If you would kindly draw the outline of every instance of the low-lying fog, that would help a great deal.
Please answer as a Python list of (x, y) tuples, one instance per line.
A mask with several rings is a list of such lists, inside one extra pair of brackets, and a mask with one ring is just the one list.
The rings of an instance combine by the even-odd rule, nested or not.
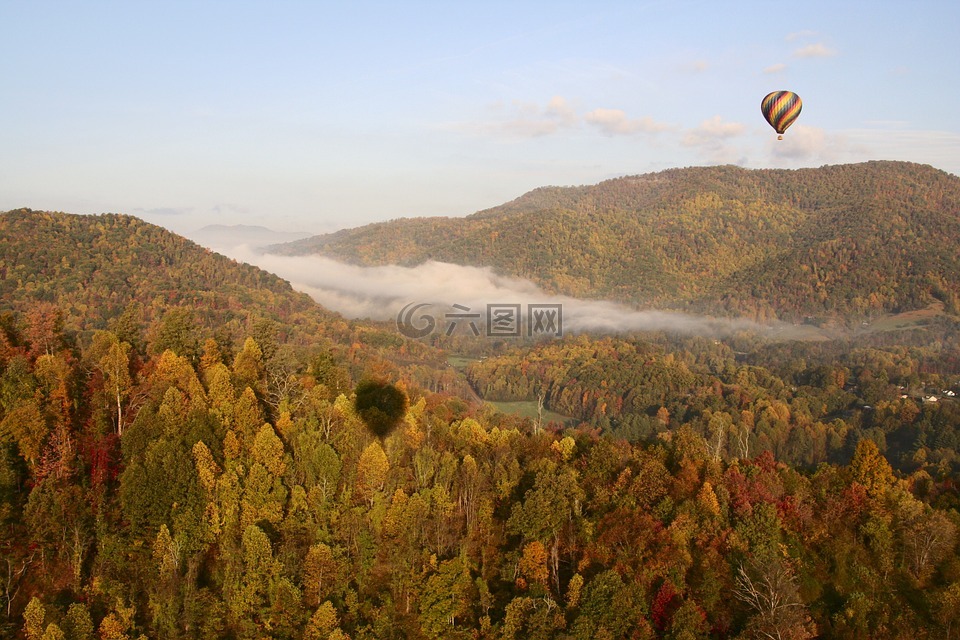
[(426, 330), (431, 316), (436, 324), (435, 331), (445, 331), (453, 323), (458, 323), (458, 332), (471, 331), (469, 323), (473, 322), (481, 333), (485, 331), (488, 314), (504, 321), (496, 330), (509, 330), (510, 308), (519, 322), (511, 325), (526, 335), (532, 327), (536, 333), (550, 333), (555, 329), (564, 332), (618, 332), (636, 330), (661, 330), (715, 336), (725, 335), (741, 330), (781, 333), (788, 325), (762, 326), (748, 320), (701, 317), (672, 312), (642, 311), (615, 302), (586, 300), (545, 293), (528, 280), (498, 275), (489, 267), (479, 268), (431, 261), (415, 267), (390, 266), (366, 267), (346, 264), (321, 256), (284, 256), (261, 253), (242, 245), (220, 251), (237, 260), (255, 265), (280, 276), (327, 308), (356, 319), (396, 320), (400, 314), (408, 325)]

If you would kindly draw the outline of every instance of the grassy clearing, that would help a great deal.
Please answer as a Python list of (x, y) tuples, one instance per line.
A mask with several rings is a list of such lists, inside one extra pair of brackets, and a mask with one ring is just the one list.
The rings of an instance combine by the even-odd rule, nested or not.
[[(504, 413), (526, 417), (535, 420), (537, 416), (537, 401), (529, 401), (494, 402), (488, 401), (491, 405), (495, 406), (498, 410)], [(561, 414), (544, 409), (542, 417), (544, 424), (551, 422), (556, 422), (562, 424), (575, 423), (576, 419), (570, 416), (566, 416)]]
[(449, 365), (458, 370), (462, 370), (468, 367), (470, 364), (479, 360), (479, 358), (477, 358), (459, 355), (448, 355), (447, 360)]
[(921, 327), (928, 324), (934, 319), (945, 314), (943, 302), (935, 302), (924, 309), (914, 310), (898, 314), (884, 316), (861, 328), (861, 333), (892, 331)]

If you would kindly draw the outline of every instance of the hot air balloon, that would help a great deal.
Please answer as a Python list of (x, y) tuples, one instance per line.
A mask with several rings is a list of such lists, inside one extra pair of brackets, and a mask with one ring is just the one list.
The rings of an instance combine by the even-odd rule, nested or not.
[(782, 140), (784, 131), (797, 119), (801, 111), (802, 101), (798, 95), (790, 91), (774, 91), (765, 96), (761, 103), (761, 110), (768, 123), (778, 132), (778, 140)]

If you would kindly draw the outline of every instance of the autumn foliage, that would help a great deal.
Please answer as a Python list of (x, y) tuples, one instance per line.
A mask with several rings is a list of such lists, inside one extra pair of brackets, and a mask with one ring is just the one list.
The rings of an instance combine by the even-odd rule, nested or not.
[[(93, 268), (85, 291), (38, 252), (28, 270), (3, 253), (0, 341), (0, 631), (7, 638), (491, 638), (945, 638), (957, 632), (960, 584), (956, 406), (947, 400), (923, 403), (910, 388), (951, 387), (957, 379), (920, 363), (946, 366), (957, 345), (955, 326), (939, 326), (937, 345), (886, 338), (867, 344), (821, 345), (650, 335), (570, 339), (496, 352), (468, 372), (478, 391), (530, 399), (527, 389), (545, 389), (550, 406), (570, 409), (571, 423), (536, 425), (478, 402), (437, 350), (362, 323), (350, 323), (317, 310), (271, 277), (229, 264), (122, 216), (62, 221), (58, 215), (17, 212), (18, 229), (45, 225), (75, 239), (56, 244), (50, 255), (109, 265), (97, 251), (74, 251), (80, 240), (153, 238), (161, 247), (143, 258), (157, 275), (147, 282), (135, 257), (120, 250), (133, 283), (102, 287)], [(201, 263), (181, 290), (171, 273), (187, 278), (183, 254)]]

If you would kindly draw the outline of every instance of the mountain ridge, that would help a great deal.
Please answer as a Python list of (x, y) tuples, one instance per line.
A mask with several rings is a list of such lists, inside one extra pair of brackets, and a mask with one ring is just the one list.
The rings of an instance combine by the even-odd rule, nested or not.
[(231, 225), (219, 224), (212, 224), (199, 228), (185, 236), (203, 246), (215, 249), (227, 249), (241, 245), (247, 245), (254, 249), (259, 249), (268, 245), (301, 240), (312, 236), (310, 232), (287, 231), (277, 231), (261, 225), (255, 225), (235, 224)]
[(420, 342), (404, 338), (388, 327), (346, 319), (292, 288), (289, 282), (256, 266), (235, 261), (165, 229), (132, 216), (120, 214), (81, 215), (20, 209), (0, 213), (0, 333), (38, 309), (54, 313), (66, 334), (89, 337), (99, 330), (126, 331), (126, 340), (137, 343), (143, 352), (161, 350), (173, 333), (182, 355), (198, 360), (206, 338), (215, 338), (221, 349), (232, 358), (248, 336), (255, 336), (269, 358), (267, 341), (276, 352), (281, 346), (336, 354), (350, 363), (351, 375), (358, 378), (370, 369), (390, 372), (424, 388), (448, 388), (469, 397), (468, 391), (446, 364), (443, 354)]
[(954, 247), (960, 245), (960, 178), (928, 166), (902, 162), (876, 161), (851, 165), (833, 165), (812, 169), (746, 169), (730, 166), (684, 168), (612, 179), (590, 186), (537, 188), (507, 203), (460, 218), (407, 218), (372, 224), (268, 248), (284, 255), (320, 254), (355, 264), (413, 266), (431, 260), (474, 266), (491, 266), (502, 274), (530, 278), (547, 291), (587, 298), (607, 298), (640, 306), (748, 316), (759, 319), (841, 315), (856, 318), (923, 307), (938, 298), (954, 313), (960, 288), (955, 276), (960, 270)]

